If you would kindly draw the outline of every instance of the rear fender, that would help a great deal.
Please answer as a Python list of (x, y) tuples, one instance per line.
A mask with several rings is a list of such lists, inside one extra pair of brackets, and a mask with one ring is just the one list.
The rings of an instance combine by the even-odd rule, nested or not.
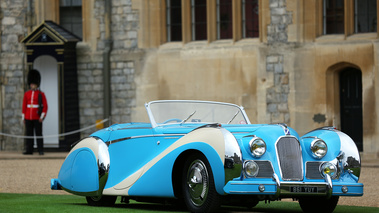
[(70, 151), (63, 164), (60, 170), (58, 177), (62, 189), (74, 194), (86, 196), (101, 196), (108, 177), (110, 162), (107, 145), (101, 140), (96, 138), (90, 137), (82, 140)]

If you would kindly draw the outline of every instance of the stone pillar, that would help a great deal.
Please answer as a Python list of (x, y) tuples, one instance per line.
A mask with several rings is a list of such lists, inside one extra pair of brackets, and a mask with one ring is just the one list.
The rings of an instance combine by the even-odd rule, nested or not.
[[(4, 133), (15, 135), (24, 135), (23, 126), (21, 119), (22, 109), (21, 109), (24, 91), (24, 86), (25, 56), (23, 46), (24, 45), (19, 42), (27, 32), (25, 25), (27, 5), (28, 1), (2, 1), (0, 6), (1, 8), (2, 14), (0, 14), (1, 30), (0, 71), (1, 91), (2, 92), (0, 100), (2, 105), (1, 116), (2, 127), (0, 130)], [(22, 150), (23, 148), (24, 140), (10, 137), (3, 137), (2, 146), (1, 148), (7, 150)]]
[(274, 77), (273, 86), (266, 89), (267, 113), (271, 123), (290, 123), (290, 117), (288, 105), (289, 85), (289, 72), (284, 69), (285, 54), (288, 47), (288, 25), (292, 23), (292, 14), (286, 10), (286, 0), (270, 0), (271, 23), (268, 26), (268, 53), (266, 57), (266, 72), (272, 72)]

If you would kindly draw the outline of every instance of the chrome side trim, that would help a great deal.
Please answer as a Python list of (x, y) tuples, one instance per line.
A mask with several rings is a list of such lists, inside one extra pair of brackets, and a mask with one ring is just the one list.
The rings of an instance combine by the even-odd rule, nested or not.
[(125, 128), (120, 128), (116, 130), (124, 130), (129, 129), (127, 130), (136, 129), (153, 129), (150, 127), (123, 127)]
[(221, 126), (221, 124), (217, 123), (212, 123), (210, 124), (206, 124), (198, 127), (190, 131), (191, 132), (195, 131), (202, 128), (220, 128)]
[(170, 134), (172, 133), (168, 134), (157, 134), (152, 136), (157, 137), (168, 137), (183, 136), (187, 134), (175, 133)]
[[(249, 182), (250, 183), (238, 182), (233, 182), (229, 184), (232, 185), (256, 185), (260, 183), (255, 183), (253, 184)], [(263, 184), (267, 186), (270, 185), (275, 185), (275, 186), (277, 185), (273, 183), (271, 184)]]
[[(325, 126), (323, 127), (317, 128), (310, 131), (304, 134), (305, 135), (306, 135), (311, 132), (319, 130), (326, 130), (331, 131), (338, 132), (338, 130), (336, 130), (336, 128), (332, 126)], [(310, 136), (308, 137), (312, 137), (314, 136)]]
[[(142, 138), (153, 137), (180, 137), (185, 135), (187, 134), (161, 134), (157, 135), (147, 135), (135, 136), (120, 138), (121, 139), (112, 140), (105, 143), (108, 145), (113, 144), (119, 142), (132, 139)], [(170, 138), (172, 139), (174, 138)]]
[[(248, 191), (230, 191), (230, 193), (237, 194), (248, 194), (252, 192)], [(260, 192), (260, 195), (265, 195), (266, 194), (270, 195), (272, 193), (270, 192)]]
[[(256, 135), (245, 135), (247, 136), (243, 136), (243, 138), (256, 137)], [(241, 133), (242, 135), (242, 133), (246, 134), (251, 132), (234, 132), (232, 133), (237, 134)]]

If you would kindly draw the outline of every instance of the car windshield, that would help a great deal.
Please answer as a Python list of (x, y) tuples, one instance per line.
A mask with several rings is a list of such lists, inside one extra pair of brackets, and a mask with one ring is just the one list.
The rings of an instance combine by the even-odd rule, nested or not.
[(146, 105), (149, 115), (151, 121), (153, 126), (160, 125), (176, 123), (209, 123), (232, 124), (245, 124), (250, 123), (242, 107), (232, 104), (218, 102), (198, 101), (154, 101)]

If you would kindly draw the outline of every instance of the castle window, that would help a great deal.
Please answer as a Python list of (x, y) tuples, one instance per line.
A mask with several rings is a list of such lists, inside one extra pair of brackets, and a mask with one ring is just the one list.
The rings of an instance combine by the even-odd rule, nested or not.
[(182, 41), (182, 8), (181, 1), (175, 0), (167, 0), (166, 4), (167, 18), (167, 41)]
[(324, 29), (323, 30), (324, 34), (344, 34), (344, 0), (324, 0), (323, 3), (323, 25)]
[(83, 37), (83, 33), (82, 12), (82, 0), (60, 0), (60, 12), (59, 10), (60, 18), (60, 26), (71, 32), (77, 36), (81, 38)]
[(244, 38), (248, 38), (259, 37), (259, 9), (258, 0), (242, 0), (242, 37)]
[(233, 38), (232, 21), (232, 1), (230, 0), (217, 0), (217, 39), (229, 39)]
[(207, 9), (206, 0), (191, 0), (191, 13), (192, 33), (192, 40), (206, 40), (207, 38)]
[(356, 33), (376, 32), (377, 30), (377, 1), (375, 0), (355, 0), (355, 21), (354, 19), (355, 24), (354, 28)]

